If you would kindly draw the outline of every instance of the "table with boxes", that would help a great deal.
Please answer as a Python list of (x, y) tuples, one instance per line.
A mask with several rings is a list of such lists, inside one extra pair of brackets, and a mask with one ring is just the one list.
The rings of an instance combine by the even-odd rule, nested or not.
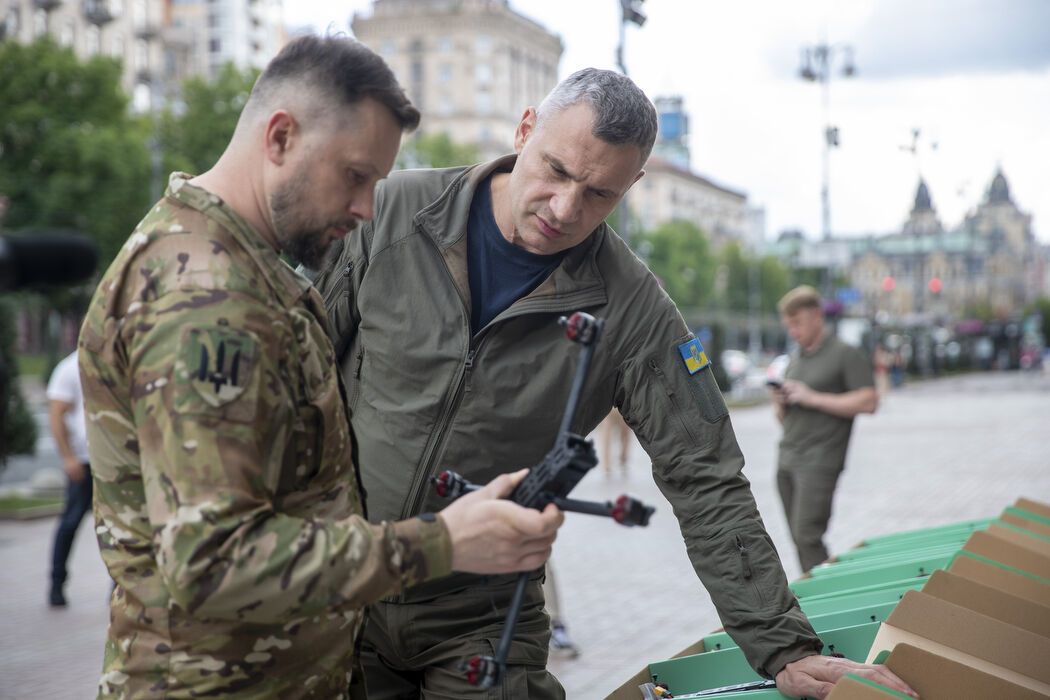
[[(927, 700), (957, 700), (963, 698), (1050, 698), (1050, 505), (1022, 497), (996, 517), (870, 538), (790, 584), (803, 609), (824, 643), (824, 654), (839, 654), (859, 662), (884, 663)], [(786, 698), (774, 688), (761, 688), (761, 681), (728, 634), (716, 631), (672, 658), (652, 663), (607, 697), (616, 700), (675, 697), (679, 699), (713, 697), (723, 700), (767, 700)], [(833, 700), (872, 700), (907, 696), (852, 674), (838, 683), (829, 697)], [(711, 694), (711, 690), (744, 685), (752, 689)]]

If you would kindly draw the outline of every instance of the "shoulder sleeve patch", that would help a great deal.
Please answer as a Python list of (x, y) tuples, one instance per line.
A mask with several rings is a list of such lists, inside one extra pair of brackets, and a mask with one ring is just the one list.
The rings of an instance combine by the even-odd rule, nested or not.
[(702, 345), (698, 339), (695, 337), (677, 346), (681, 356), (687, 370), (690, 375), (695, 374), (711, 364)]
[(221, 326), (188, 328), (184, 330), (176, 370), (178, 383), (189, 387), (175, 400), (182, 401), (186, 405), (174, 407), (180, 412), (194, 413), (202, 410), (217, 409), (236, 402), (247, 394), (253, 385), (258, 364), (259, 344), (255, 335), (248, 331)]

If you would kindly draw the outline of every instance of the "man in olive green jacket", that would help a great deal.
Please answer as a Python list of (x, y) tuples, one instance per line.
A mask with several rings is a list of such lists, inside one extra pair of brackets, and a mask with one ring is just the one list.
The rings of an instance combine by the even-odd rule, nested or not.
[[(502, 469), (537, 464), (554, 442), (575, 368), (576, 352), (556, 322), (558, 315), (582, 309), (607, 320), (572, 429), (585, 435), (616, 405), (653, 460), (654, 476), (679, 520), (690, 558), (724, 623), (759, 674), (776, 678), (784, 692), (822, 697), (847, 669), (886, 677), (883, 670), (816, 655), (822, 646), (789, 589), (777, 554), (762, 523), (742, 468), (744, 462), (706, 354), (654, 277), (604, 221), (641, 172), (656, 135), (656, 113), (650, 101), (629, 79), (614, 72), (586, 69), (563, 81), (537, 109), (527, 109), (515, 134), (516, 155), (473, 167), (397, 173), (377, 190), (375, 217), (324, 268), (317, 280), (332, 321), (333, 338), (347, 389), (371, 518), (396, 520), (439, 507), (427, 479), (447, 465), (480, 483)], [(565, 692), (545, 668), (549, 632), (537, 572), (526, 597), (502, 687), (488, 692), (466, 686), (456, 668), (469, 655), (493, 653), (513, 587), (513, 578), (459, 575), (416, 587), (373, 606), (361, 656), (370, 699), (420, 697), (562, 698)]]

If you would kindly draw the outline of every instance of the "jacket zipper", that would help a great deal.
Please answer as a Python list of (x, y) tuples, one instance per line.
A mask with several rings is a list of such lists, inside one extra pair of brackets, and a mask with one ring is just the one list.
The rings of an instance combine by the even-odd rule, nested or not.
[[(570, 307), (565, 299), (554, 303), (543, 301), (527, 302), (513, 311), (508, 310), (498, 316), (476, 334), (471, 336), (469, 312), (461, 297), (461, 306), (467, 335), (471, 337), (460, 369), (450, 386), (450, 392), (429, 439), (400, 519), (407, 519), (417, 512), (422, 504), (427, 484), (437, 458), (446, 441), (448, 429), (458, 409), (462, 394), (473, 368), (476, 357), (489, 330), (495, 324), (523, 314), (575, 310), (586, 306), (587, 302), (574, 300)], [(459, 294), (451, 273), (442, 258), (442, 266), (454, 290)], [(437, 255), (441, 257), (440, 247), (424, 232), (420, 233), (434, 245)]]
[(735, 545), (741, 559), (741, 567), (743, 578), (750, 583), (756, 597), (757, 602), (761, 606), (765, 605), (763, 597), (754, 578), (749, 558), (748, 550), (739, 534), (734, 535)]
[[(354, 263), (351, 259), (346, 265), (341, 273), (343, 280), (343, 291), (344, 299), (348, 299), (350, 295), (350, 290), (351, 286), (350, 279), (353, 271)], [(333, 286), (325, 295), (324, 300), (326, 308), (334, 300), (338, 286)]]

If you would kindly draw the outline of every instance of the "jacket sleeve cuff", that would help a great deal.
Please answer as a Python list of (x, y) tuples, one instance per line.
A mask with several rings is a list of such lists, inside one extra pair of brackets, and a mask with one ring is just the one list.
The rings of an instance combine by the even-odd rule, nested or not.
[(775, 679), (777, 674), (789, 664), (805, 657), (819, 654), (824, 645), (819, 639), (815, 641), (806, 641), (778, 651), (771, 655), (764, 670), (768, 672), (769, 678)]
[(452, 557), (452, 544), (448, 530), (443, 520), (434, 514), (425, 513), (417, 517), (394, 523), (388, 529), (389, 536), (388, 545), (392, 551), (388, 560), (392, 565), (394, 574), (399, 578), (402, 589), (427, 581), (446, 576), (451, 573)]

